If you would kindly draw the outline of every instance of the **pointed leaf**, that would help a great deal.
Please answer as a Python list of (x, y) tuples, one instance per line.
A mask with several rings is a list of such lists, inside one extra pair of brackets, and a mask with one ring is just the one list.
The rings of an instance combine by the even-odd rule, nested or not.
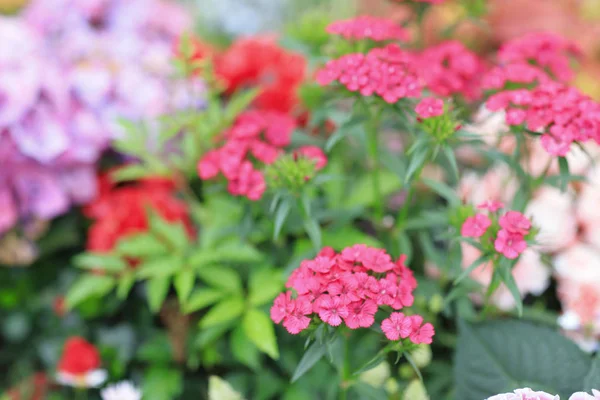
[(128, 267), (127, 262), (120, 257), (115, 255), (86, 252), (74, 257), (73, 262), (78, 268), (94, 270), (103, 270), (109, 272), (118, 272), (122, 271)]
[(275, 359), (279, 359), (279, 352), (275, 334), (273, 322), (268, 315), (261, 311), (254, 309), (249, 309), (245, 315), (242, 324), (244, 331), (249, 339), (254, 343), (258, 349)]
[(118, 277), (117, 292), (117, 297), (122, 300), (126, 299), (129, 293), (135, 282), (135, 274), (132, 272), (128, 272)]
[(592, 362), (592, 365), (588, 373), (585, 378), (583, 388), (584, 391), (590, 391), (593, 389), (600, 390), (600, 353), (597, 353)]
[(116, 250), (120, 255), (132, 258), (136, 258), (156, 256), (167, 254), (168, 248), (164, 243), (155, 236), (150, 233), (143, 233), (128, 236), (119, 240)]
[(245, 333), (242, 326), (238, 325), (232, 332), (230, 336), (230, 347), (233, 355), (238, 361), (256, 371), (260, 366), (260, 353), (257, 348), (248, 337)]
[(305, 352), (297, 367), (293, 374), (291, 381), (292, 383), (296, 381), (301, 377), (309, 370), (325, 355), (326, 351), (326, 346), (316, 340)]
[(515, 301), (516, 306), (519, 317), (521, 317), (523, 312), (523, 305), (521, 295), (513, 275), (511, 266), (509, 262), (501, 262), (498, 266), (500, 274), (502, 281), (510, 291)]
[(283, 226), (286, 220), (290, 213), (291, 209), (291, 202), (289, 198), (285, 198), (280, 202), (275, 215), (274, 226), (274, 230), (273, 239), (276, 240), (278, 239)]
[(453, 150), (450, 146), (443, 146), (442, 150), (449, 163), (453, 176), (454, 180), (459, 180), (459, 170), (457, 162), (454, 151)]
[(280, 272), (277, 270), (265, 267), (256, 270), (251, 273), (249, 283), (249, 300), (252, 305), (257, 306), (263, 305), (272, 301), (283, 288), (283, 280)]
[(182, 305), (186, 304), (188, 298), (194, 286), (195, 280), (195, 273), (192, 269), (186, 268), (181, 271), (175, 276), (174, 281), (174, 286), (179, 299), (179, 303)]
[(233, 268), (221, 266), (211, 266), (198, 269), (197, 273), (200, 278), (209, 285), (217, 288), (224, 289), (231, 292), (240, 292), (242, 288), (242, 282), (239, 273), (235, 270)]
[(461, 273), (454, 281), (454, 285), (456, 285), (472, 273), (474, 269), (475, 269), (482, 264), (488, 261), (492, 258), (492, 254), (483, 254), (464, 270)]
[(414, 152), (411, 158), (404, 181), (406, 183), (410, 182), (411, 179), (416, 172), (424, 166), (426, 162), (429, 155), (429, 148), (421, 148)]
[(191, 313), (206, 307), (218, 301), (226, 295), (227, 293), (217, 289), (199, 289), (193, 292), (184, 307), (185, 313)]
[(155, 312), (159, 311), (163, 303), (167, 296), (170, 285), (170, 277), (157, 277), (159, 278), (154, 278), (146, 282), (146, 292), (148, 301), (151, 311)]
[(461, 203), (461, 201), (457, 194), (456, 190), (451, 188), (443, 182), (437, 181), (432, 180), (427, 178), (422, 178), (421, 182), (430, 188), (442, 197), (448, 201), (449, 205), (454, 206), (459, 206)]
[(88, 299), (101, 297), (109, 293), (114, 287), (116, 282), (113, 277), (102, 275), (96, 275), (86, 274), (79, 278), (70, 288), (65, 299), (66, 308), (71, 309), (82, 302)]
[(213, 307), (211, 308), (200, 322), (200, 328), (206, 328), (211, 327), (216, 325), (234, 320), (242, 315), (245, 306), (243, 298), (239, 297), (230, 297), (223, 300)]

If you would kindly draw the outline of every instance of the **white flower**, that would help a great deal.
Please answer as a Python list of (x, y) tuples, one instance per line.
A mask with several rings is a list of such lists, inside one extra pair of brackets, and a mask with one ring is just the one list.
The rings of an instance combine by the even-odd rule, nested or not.
[(101, 396), (103, 400), (141, 400), (142, 396), (142, 392), (135, 386), (131, 382), (123, 381), (107, 387), (101, 391)]
[(66, 386), (70, 386), (80, 388), (95, 388), (100, 386), (106, 381), (107, 377), (107, 371), (100, 369), (96, 369), (81, 375), (77, 375), (61, 371), (57, 372), (56, 380), (60, 384)]

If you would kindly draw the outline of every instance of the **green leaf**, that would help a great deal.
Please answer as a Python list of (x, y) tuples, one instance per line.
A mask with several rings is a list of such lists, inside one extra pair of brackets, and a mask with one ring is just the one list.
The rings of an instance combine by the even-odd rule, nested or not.
[(116, 282), (113, 277), (102, 275), (96, 275), (86, 274), (79, 278), (70, 288), (65, 299), (65, 304), (68, 309), (71, 309), (85, 300), (92, 298), (98, 298), (107, 295), (115, 286)]
[(177, 273), (184, 268), (184, 261), (182, 257), (177, 255), (170, 256), (147, 260), (138, 266), (136, 270), (136, 275), (140, 278), (146, 279), (151, 278), (168, 277)]
[(560, 157), (558, 158), (559, 166), (559, 170), (561, 179), (560, 186), (561, 191), (565, 192), (569, 181), (570, 174), (568, 160), (564, 157)]
[(474, 325), (461, 321), (455, 359), (456, 398), (463, 400), (481, 400), (496, 394), (511, 391), (518, 388), (531, 387), (567, 398), (573, 393), (581, 390), (586, 375), (590, 369), (591, 363), (590, 357), (581, 351), (576, 344), (553, 329), (518, 320), (496, 320)]
[(141, 164), (131, 164), (122, 166), (115, 171), (110, 174), (111, 179), (116, 182), (120, 182), (127, 181), (137, 180), (146, 176), (148, 172), (145, 166)]
[(129, 293), (135, 282), (135, 274), (132, 272), (127, 272), (118, 278), (117, 291), (117, 297), (122, 300), (126, 299)]
[(146, 282), (146, 292), (148, 301), (151, 311), (155, 312), (159, 311), (168, 293), (171, 281), (170, 277), (157, 277), (159, 278), (154, 278)]
[[(357, 399), (366, 400), (379, 400), (389, 398), (389, 396), (386, 391), (383, 387), (375, 387), (363, 382), (359, 382), (352, 385), (350, 391), (354, 393), (358, 396)], [(412, 400), (418, 400), (416, 399), (411, 399)]]
[(212, 308), (211, 308), (200, 322), (200, 328), (207, 328), (226, 322), (231, 321), (241, 316), (245, 307), (244, 299), (240, 297), (230, 297), (222, 301)]
[(363, 115), (356, 115), (348, 120), (347, 122), (340, 126), (338, 130), (331, 136), (330, 136), (325, 145), (325, 150), (328, 154), (337, 143), (350, 134), (355, 129), (361, 125), (366, 119)]
[(199, 249), (189, 257), (189, 264), (195, 268), (212, 265), (220, 263), (243, 263), (245, 264), (262, 261), (263, 255), (251, 245), (237, 241), (222, 245), (215, 249)]
[(168, 252), (167, 246), (156, 237), (150, 233), (143, 233), (141, 234), (131, 235), (119, 240), (116, 250), (120, 255), (133, 258), (148, 257), (153, 257), (163, 255)]
[(258, 370), (260, 366), (260, 353), (257, 348), (247, 336), (244, 332), (243, 326), (239, 325), (232, 331), (230, 338), (230, 347), (233, 355), (238, 361), (254, 370)]
[(127, 262), (120, 257), (114, 255), (85, 252), (74, 257), (73, 262), (76, 267), (84, 269), (99, 270), (103, 270), (109, 272), (119, 272), (127, 268), (128, 266)]
[(600, 353), (597, 353), (592, 362), (592, 365), (589, 371), (584, 380), (583, 391), (590, 391), (593, 389), (600, 390)]
[(181, 271), (175, 276), (174, 281), (174, 286), (179, 299), (179, 303), (182, 305), (185, 305), (191, 293), (194, 286), (195, 280), (195, 273), (192, 269), (186, 268)]
[(289, 198), (285, 198), (280, 202), (275, 215), (274, 223), (274, 227), (273, 240), (277, 240), (278, 239), (283, 226), (286, 220), (290, 213), (292, 204), (291, 200)]
[[(368, 175), (365, 175), (360, 177), (352, 187), (351, 192), (343, 200), (343, 206), (346, 208), (350, 208), (359, 206), (370, 207), (376, 202), (375, 195), (372, 189), (372, 177)], [(380, 174), (380, 182), (382, 195), (387, 196), (401, 189), (401, 182), (399, 178), (395, 173), (383, 169)]]
[(183, 223), (178, 221), (178, 222), (171, 223), (162, 218), (160, 215), (148, 208), (148, 214), (150, 227), (150, 231), (160, 238), (163, 241), (172, 247), (179, 250), (183, 250), (187, 248), (189, 243), (188, 235), (185, 227)]
[(301, 377), (309, 370), (325, 355), (326, 351), (326, 346), (322, 343), (315, 341), (305, 352), (303, 356), (295, 370), (291, 379), (292, 383), (296, 381)]
[(429, 148), (425, 147), (421, 147), (415, 151), (410, 160), (406, 175), (404, 179), (405, 184), (409, 182), (415, 173), (424, 166), (426, 162), (430, 152)]
[(457, 162), (454, 151), (453, 150), (450, 146), (444, 146), (443, 145), (442, 150), (445, 156), (449, 163), (453, 176), (454, 179), (458, 181), (460, 176), (459, 175), (459, 170)]
[(211, 304), (215, 303), (226, 295), (227, 293), (220, 290), (214, 289), (199, 289), (193, 292), (184, 307), (185, 313), (191, 313), (206, 307)]
[(197, 270), (198, 276), (206, 283), (211, 286), (231, 292), (241, 292), (242, 288), (242, 283), (241, 278), (238, 272), (232, 268), (223, 266), (212, 266), (208, 267), (204, 267)]
[(322, 247), (321, 229), (319, 224), (316, 219), (312, 218), (308, 218), (304, 220), (304, 226), (307, 233), (312, 243), (315, 250), (319, 251)]
[(437, 181), (432, 180), (427, 178), (422, 178), (421, 182), (430, 188), (435, 192), (448, 201), (449, 205), (454, 207), (460, 205), (461, 201), (457, 194), (456, 190), (451, 188), (443, 182)]
[(523, 312), (523, 306), (522, 301), (521, 294), (518, 288), (515, 280), (512, 273), (512, 269), (511, 264), (507, 259), (502, 259), (507, 261), (505, 262), (500, 262), (497, 268), (499, 269), (499, 273), (503, 283), (504, 283), (511, 293), (515, 301), (516, 306), (519, 317), (521, 317)]
[(283, 280), (280, 271), (266, 267), (252, 271), (249, 281), (249, 303), (255, 306), (260, 306), (272, 301), (283, 288)]
[(406, 259), (406, 263), (410, 263), (412, 259), (413, 247), (411, 243), (410, 239), (405, 230), (401, 230), (398, 235), (398, 249), (400, 254), (405, 254), (407, 258)]
[(233, 389), (233, 387), (225, 380), (217, 376), (210, 376), (209, 381), (208, 400), (243, 400), (243, 396), (239, 393)]
[(279, 359), (279, 353), (273, 323), (269, 316), (263, 312), (255, 309), (251, 309), (246, 312), (242, 323), (244, 331), (248, 337), (256, 346), (260, 350), (274, 359)]
[(171, 400), (179, 397), (179, 396), (183, 391), (183, 377), (180, 371), (166, 367), (158, 366), (150, 368), (144, 377), (144, 382), (142, 388), (146, 398), (151, 394), (152, 400)]
[(483, 254), (464, 270), (461, 273), (454, 281), (454, 285), (456, 285), (472, 273), (474, 269), (475, 269), (482, 264), (488, 261), (492, 258), (492, 254)]
[(225, 112), (225, 116), (227, 120), (232, 121), (244, 110), (252, 103), (258, 94), (259, 90), (258, 88), (252, 88), (254, 89), (247, 90), (243, 92), (239, 92), (235, 94), (228, 103)]

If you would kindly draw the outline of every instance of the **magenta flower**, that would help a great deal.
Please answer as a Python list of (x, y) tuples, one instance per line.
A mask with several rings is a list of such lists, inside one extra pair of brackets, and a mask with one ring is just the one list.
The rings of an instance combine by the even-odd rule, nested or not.
[(390, 316), (382, 321), (381, 328), (386, 337), (390, 340), (394, 341), (407, 338), (411, 335), (412, 331), (412, 326), (413, 324), (411, 319), (400, 312), (392, 312)]
[(494, 200), (488, 200), (480, 204), (476, 207), (479, 209), (485, 209), (491, 212), (495, 212), (499, 210), (500, 209), (504, 208), (504, 203)]
[(531, 227), (531, 221), (521, 213), (517, 211), (508, 211), (499, 219), (499, 223), (502, 228), (511, 233), (515, 233), (517, 234), (524, 235), (528, 234)]
[(328, 293), (333, 296), (339, 296), (343, 304), (349, 304), (349, 303), (361, 300), (361, 297), (359, 296), (357, 291), (358, 287), (358, 280), (352, 273), (348, 273), (341, 276), (343, 277), (337, 281), (328, 284), (327, 289)]
[(443, 114), (444, 110), (444, 104), (441, 99), (431, 98), (424, 98), (419, 102), (415, 108), (415, 112), (422, 118), (429, 118), (439, 116)]
[(502, 228), (498, 233), (494, 245), (495, 249), (509, 259), (513, 259), (517, 258), (520, 254), (524, 252), (527, 247), (527, 244), (522, 235), (518, 233), (512, 233)]
[(483, 236), (491, 224), (491, 220), (487, 216), (483, 214), (477, 214), (474, 216), (468, 217), (463, 224), (461, 228), (461, 235), (465, 237), (470, 237), (477, 238)]
[(319, 147), (315, 146), (302, 146), (294, 151), (294, 155), (300, 155), (315, 161), (315, 168), (317, 171), (323, 169), (327, 164), (327, 158), (324, 152)]
[(374, 324), (374, 316), (377, 311), (377, 304), (372, 300), (365, 300), (363, 301), (359, 301), (353, 302), (347, 305), (348, 315), (344, 319), (345, 323), (350, 329), (367, 328)]
[(414, 315), (406, 318), (411, 320), (411, 332), (409, 336), (410, 340), (415, 344), (432, 344), (432, 339), (435, 333), (434, 327), (431, 323), (427, 323), (423, 324), (423, 318), (418, 315)]
[(342, 318), (346, 318), (349, 314), (348, 309), (339, 296), (321, 295), (317, 300), (319, 308), (318, 314), (322, 321), (332, 326), (339, 326), (342, 322)]
[(331, 34), (339, 35), (350, 40), (355, 40), (370, 39), (376, 41), (398, 40), (407, 41), (410, 37), (409, 33), (396, 22), (388, 19), (369, 16), (360, 16), (355, 18), (346, 20), (336, 21), (327, 26), (326, 31)]
[(312, 314), (312, 305), (310, 301), (305, 298), (301, 297), (294, 299), (291, 298), (291, 293), (287, 292), (279, 295), (275, 300), (270, 312), (272, 320), (276, 323), (283, 321), (283, 325), (290, 334), (297, 334), (307, 328), (310, 323), (310, 318), (305, 316)]

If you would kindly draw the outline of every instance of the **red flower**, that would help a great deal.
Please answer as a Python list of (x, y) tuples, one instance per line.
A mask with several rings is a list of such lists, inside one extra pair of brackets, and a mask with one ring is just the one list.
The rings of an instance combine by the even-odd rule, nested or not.
[(77, 376), (84, 375), (99, 368), (101, 364), (100, 356), (96, 347), (91, 344), (81, 337), (71, 337), (66, 342), (62, 356), (58, 363), (57, 369), (59, 373), (69, 374)]
[(182, 221), (186, 225), (189, 235), (193, 236), (193, 229), (185, 203), (174, 196), (174, 183), (165, 179), (146, 179), (124, 186), (116, 186), (112, 183), (108, 174), (100, 177), (100, 194), (98, 198), (84, 209), (85, 215), (95, 220), (88, 232), (87, 250), (98, 252), (111, 252), (118, 240), (125, 236), (146, 231), (148, 227), (147, 211), (145, 207), (150, 207), (166, 220), (170, 222)]
[(256, 106), (263, 109), (288, 112), (296, 105), (298, 100), (296, 92), (304, 77), (306, 66), (306, 60), (299, 54), (290, 52), (278, 46), (272, 38), (265, 37), (247, 38), (238, 40), (223, 54), (216, 61), (216, 75), (223, 80), (229, 93), (246, 86), (257, 86), (261, 89), (255, 101)]

